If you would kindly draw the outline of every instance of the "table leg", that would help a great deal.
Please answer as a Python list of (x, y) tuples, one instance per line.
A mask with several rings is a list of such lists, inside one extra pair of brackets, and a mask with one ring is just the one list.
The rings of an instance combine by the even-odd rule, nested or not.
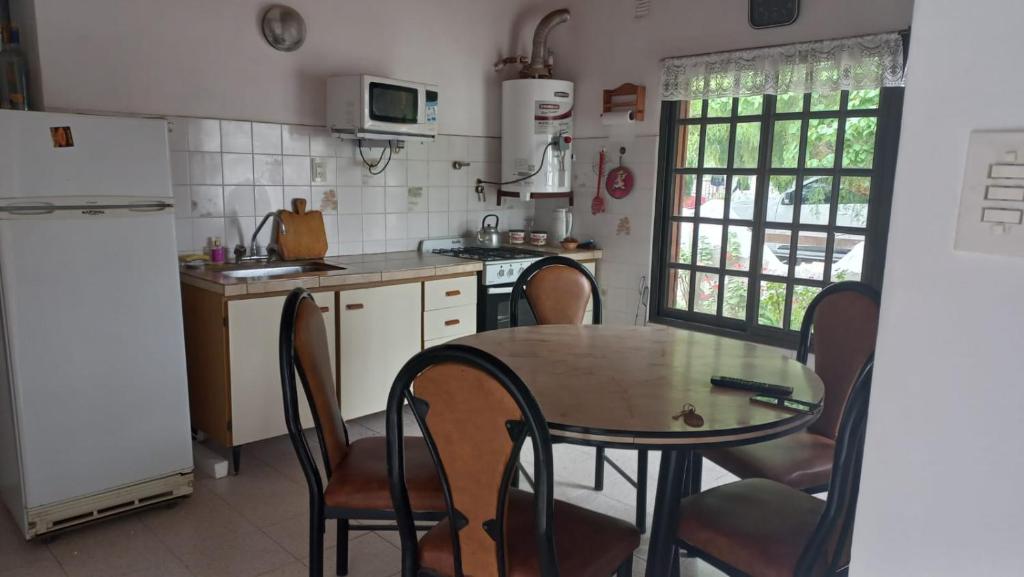
[(686, 469), (690, 454), (688, 449), (662, 450), (656, 493), (656, 498), (647, 558), (646, 577), (671, 577), (672, 561), (680, 500), (682, 496)]

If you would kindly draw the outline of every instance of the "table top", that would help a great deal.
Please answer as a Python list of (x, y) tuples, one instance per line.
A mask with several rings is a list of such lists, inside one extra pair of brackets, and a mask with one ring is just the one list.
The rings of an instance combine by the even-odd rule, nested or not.
[[(781, 436), (806, 427), (818, 414), (805, 414), (750, 402), (751, 392), (710, 386), (710, 376), (721, 375), (791, 386), (794, 399), (820, 403), (824, 394), (823, 384), (814, 372), (775, 348), (718, 336), (660, 326), (639, 327), (547, 325), (484, 332), (451, 341), (485, 350), (503, 360), (524, 380), (537, 399), (553, 435), (563, 441), (606, 446), (647, 447), (685, 446), (698, 447), (746, 444)], [(687, 403), (704, 419), (699, 427), (678, 417)]]

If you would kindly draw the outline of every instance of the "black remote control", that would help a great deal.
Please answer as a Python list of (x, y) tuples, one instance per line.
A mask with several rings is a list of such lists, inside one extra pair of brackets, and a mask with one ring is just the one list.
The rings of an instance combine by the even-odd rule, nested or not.
[(712, 376), (711, 381), (712, 385), (760, 393), (764, 393), (775, 396), (790, 396), (793, 392), (793, 388), (788, 386), (765, 383), (732, 377), (722, 376)]

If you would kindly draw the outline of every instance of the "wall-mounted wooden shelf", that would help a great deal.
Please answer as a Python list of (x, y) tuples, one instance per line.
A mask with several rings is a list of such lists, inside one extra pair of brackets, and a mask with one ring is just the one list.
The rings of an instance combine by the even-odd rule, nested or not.
[(646, 91), (645, 86), (638, 85), (630, 83), (625, 83), (616, 88), (603, 91), (603, 113), (607, 113), (619, 110), (632, 109), (634, 113), (634, 117), (636, 121), (644, 121), (645, 101)]

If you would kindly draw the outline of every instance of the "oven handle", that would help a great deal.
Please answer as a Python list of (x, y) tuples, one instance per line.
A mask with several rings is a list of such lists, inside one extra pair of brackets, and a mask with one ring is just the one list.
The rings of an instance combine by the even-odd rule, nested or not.
[(497, 294), (511, 294), (513, 287), (509, 286), (510, 287), (490, 287), (486, 290), (488, 295)]

